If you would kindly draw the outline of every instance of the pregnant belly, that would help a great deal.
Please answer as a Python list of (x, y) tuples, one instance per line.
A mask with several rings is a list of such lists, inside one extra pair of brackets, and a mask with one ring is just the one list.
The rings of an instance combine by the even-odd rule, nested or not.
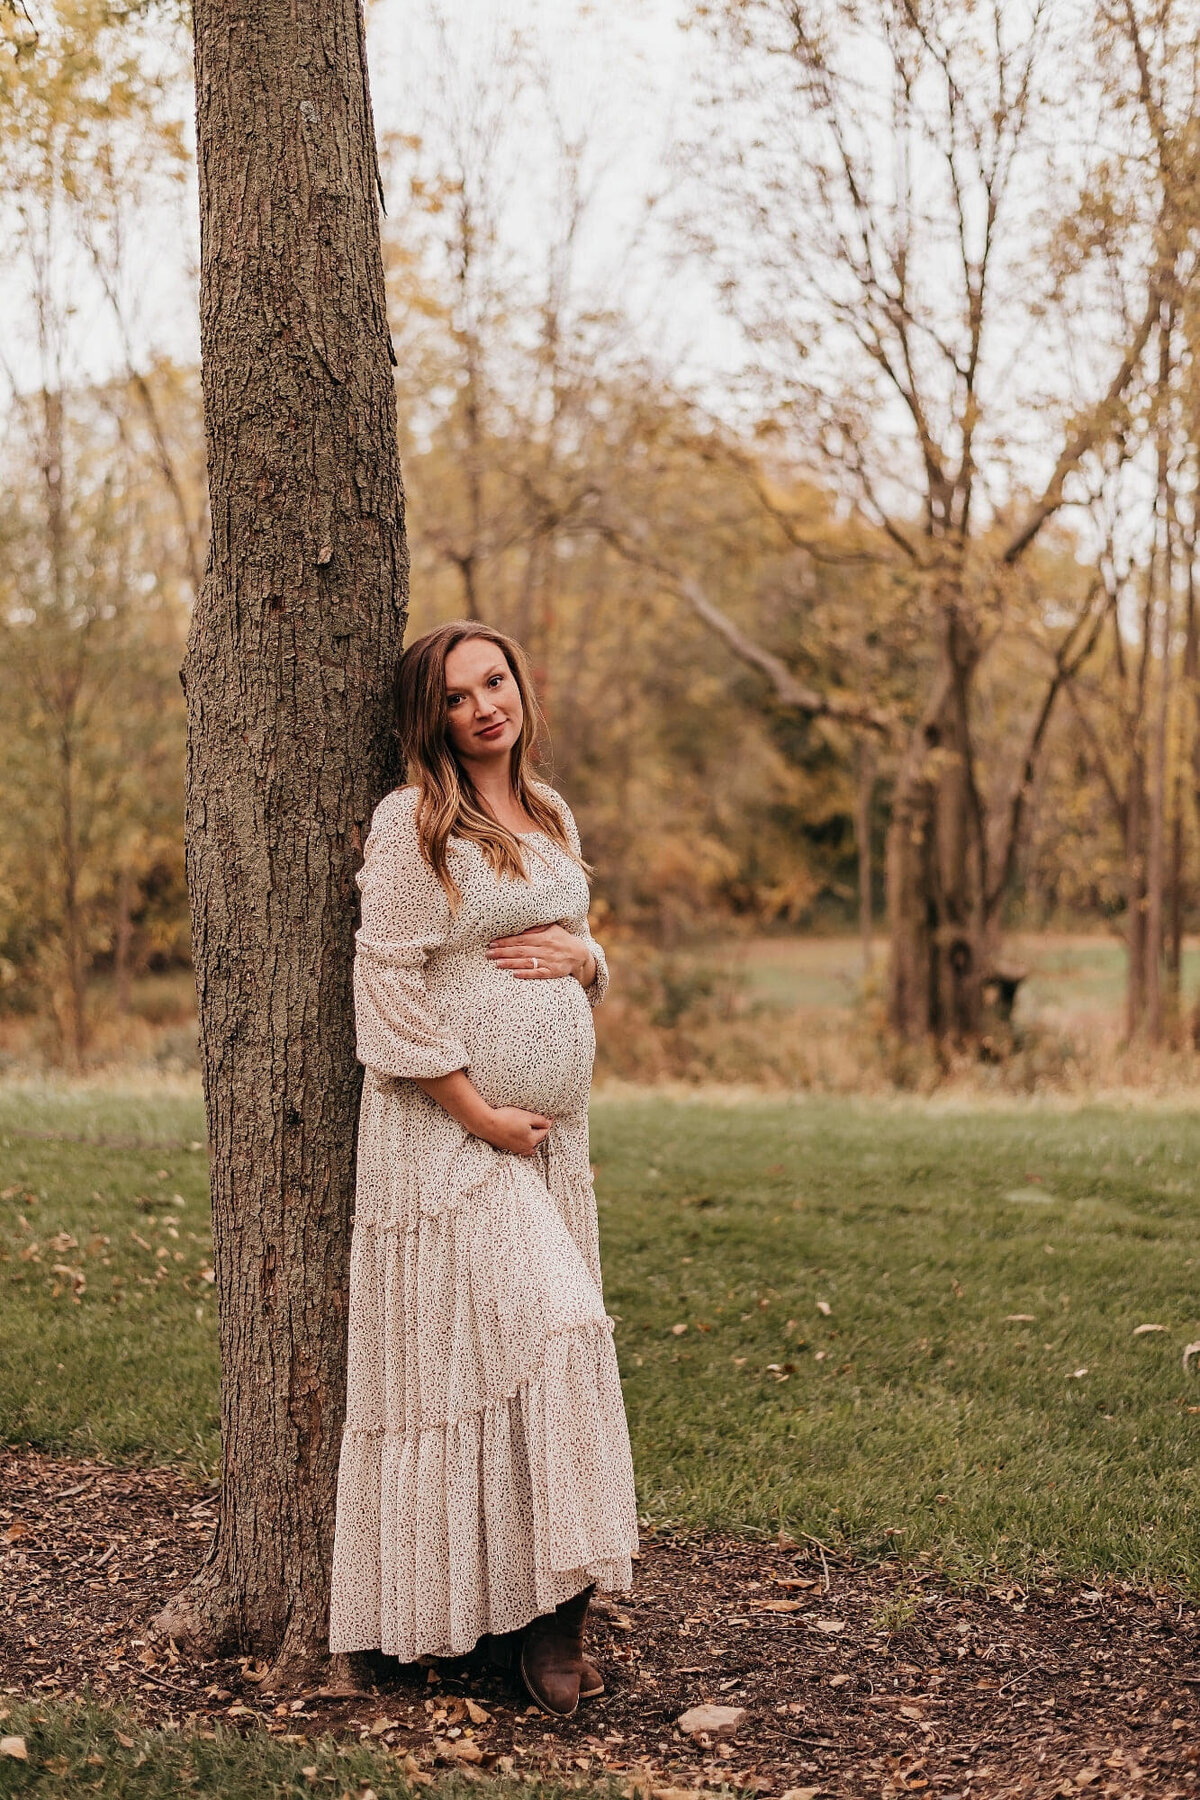
[(511, 1105), (557, 1117), (580, 1110), (587, 1104), (595, 1047), (591, 1009), (577, 979), (522, 980), (488, 963), (461, 1029), (469, 1056), (468, 1075), (490, 1105)]

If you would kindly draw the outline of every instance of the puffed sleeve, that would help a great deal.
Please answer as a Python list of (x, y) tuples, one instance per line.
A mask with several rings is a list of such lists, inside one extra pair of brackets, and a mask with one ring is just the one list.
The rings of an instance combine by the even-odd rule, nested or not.
[[(596, 974), (591, 984), (583, 990), (592, 1008), (601, 1004), (609, 985), (609, 972), (606, 957), (602, 947), (592, 935), (586, 912), (580, 918), (571, 922), (572, 929), (584, 940), (595, 958)], [(576, 855), (581, 855), (581, 840), (573, 813), (561, 795), (554, 789), (543, 783), (541, 787), (544, 794), (558, 809), (563, 819), (570, 845)]]
[(425, 966), (429, 954), (444, 943), (450, 921), (449, 901), (441, 883), (420, 854), (415, 821), (415, 792), (403, 789), (386, 797), (375, 811), (357, 879), (362, 898), (353, 974), (358, 1060), (381, 1076), (432, 1079), (468, 1066), (467, 1050), (450, 1031), (426, 985)]

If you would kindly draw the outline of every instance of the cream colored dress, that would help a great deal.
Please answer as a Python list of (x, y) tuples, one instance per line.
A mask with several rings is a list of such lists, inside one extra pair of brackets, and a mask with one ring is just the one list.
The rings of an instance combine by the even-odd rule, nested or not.
[[(484, 1633), (512, 1631), (594, 1581), (602, 1589), (628, 1588), (638, 1539), (630, 1449), (612, 1331), (602, 1297), (587, 1112), (595, 1043), (591, 1012), (608, 986), (604, 955), (587, 930), (587, 878), (554, 841), (538, 831), (521, 838), (528, 880), (498, 879), (475, 844), (451, 839), (450, 865), (464, 897), (457, 913), (418, 850), (415, 789), (390, 793), (376, 809), (366, 846), (354, 981), (359, 1059), (365, 1064), (350, 1280), (347, 1416), (340, 1453), (329, 1641), (333, 1653), (377, 1647), (401, 1659), (466, 1653)], [(545, 1112), (554, 1124), (534, 1157), (499, 1151), (466, 1131), (414, 1083), (465, 1067), (486, 1101)], [(557, 921), (584, 939), (596, 956), (597, 978), (586, 992), (575, 978), (520, 979), (484, 955), (489, 939)], [(573, 816), (553, 788), (538, 786), (563, 816), (572, 847), (580, 844)]]

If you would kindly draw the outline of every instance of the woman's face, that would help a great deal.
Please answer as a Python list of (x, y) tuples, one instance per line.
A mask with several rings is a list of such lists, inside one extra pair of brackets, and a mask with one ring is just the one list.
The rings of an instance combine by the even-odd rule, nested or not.
[(506, 758), (517, 740), (523, 723), (523, 709), (517, 684), (501, 648), (485, 639), (466, 639), (457, 644), (446, 656), (445, 667), (448, 734), (452, 748), (463, 762), (488, 763), (497, 758)]

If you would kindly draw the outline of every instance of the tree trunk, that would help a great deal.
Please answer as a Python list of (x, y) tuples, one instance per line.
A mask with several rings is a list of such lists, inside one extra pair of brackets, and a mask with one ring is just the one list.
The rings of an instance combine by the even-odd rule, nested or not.
[(132, 898), (133, 894), (133, 878), (127, 852), (122, 857), (118, 875), (116, 924), (114, 935), (114, 976), (116, 1010), (121, 1017), (127, 1017), (131, 1009)]
[[(1146, 1012), (1150, 1041), (1160, 1043), (1164, 1036), (1163, 965), (1165, 911), (1167, 805), (1174, 584), (1172, 557), (1169, 428), (1166, 410), (1171, 370), (1171, 318), (1166, 308), (1159, 332), (1157, 526), (1156, 552), (1159, 560), (1157, 687), (1151, 746), (1147, 866), (1146, 959)], [(1152, 643), (1150, 665), (1153, 673), (1155, 661)]]
[(967, 703), (974, 662), (954, 603), (944, 607), (941, 664), (929, 704), (909, 748), (896, 785), (887, 842), (887, 892), (890, 947), (889, 1014), (893, 1029), (911, 1041), (923, 1038), (968, 1040), (981, 1030), (984, 939), (983, 899), (977, 810), (972, 803)]
[(355, 1059), (351, 985), (356, 867), (372, 806), (397, 777), (389, 692), (407, 610), (407, 558), (377, 207), (378, 175), (360, 9), (354, 0), (268, 0), (250, 9), (194, 0), (201, 246), (202, 365), (212, 529), (209, 559), (183, 666), (188, 705), (186, 844), (204, 1084), (211, 1147), (215, 1265), (221, 1341), (222, 1496), (217, 1534), (198, 1580), (160, 1615), (156, 1628), (277, 1658), (272, 1682), (305, 1678), (327, 1658), (327, 1610), (337, 1457), (344, 1402), (348, 1256), (359, 1074)]
[(1140, 731), (1131, 750), (1124, 825), (1124, 846), (1127, 958), (1126, 989), (1126, 1037), (1133, 1040), (1140, 1032), (1145, 1016), (1146, 992), (1146, 861), (1144, 853), (1145, 764), (1140, 742)]
[(74, 750), (71, 719), (67, 717), (62, 724), (59, 746), (59, 801), (62, 859), (62, 896), (67, 1005), (66, 1049), (69, 1066), (77, 1071), (82, 1068), (88, 1040), (87, 1003), (87, 977), (84, 923), (80, 896), (79, 839), (76, 820)]
[(875, 780), (874, 748), (865, 737), (859, 740), (856, 753), (856, 795), (855, 826), (858, 872), (858, 902), (860, 942), (864, 978), (870, 978), (873, 964), (872, 936), (873, 926), (872, 882), (873, 878), (871, 827)]

